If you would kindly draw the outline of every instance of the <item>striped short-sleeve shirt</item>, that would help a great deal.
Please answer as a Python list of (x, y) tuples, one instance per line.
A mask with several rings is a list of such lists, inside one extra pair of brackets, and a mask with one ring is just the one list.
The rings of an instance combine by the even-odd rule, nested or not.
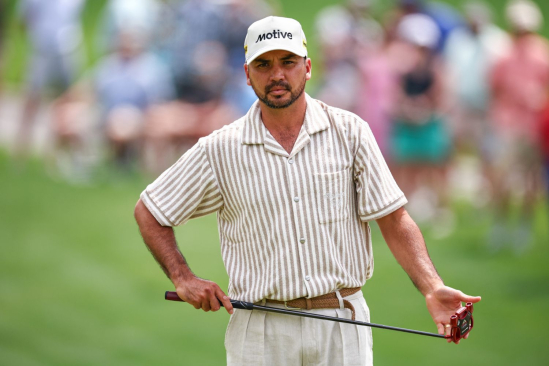
[(142, 192), (141, 199), (161, 225), (178, 226), (193, 218), (216, 212), (223, 261), (229, 276), (229, 297), (255, 302), (265, 298), (279, 300), (319, 296), (337, 289), (363, 286), (373, 271), (373, 255), (368, 221), (380, 218), (403, 206), (407, 201), (391, 175), (367, 123), (352, 113), (329, 106), (306, 95), (307, 109), (303, 125), (291, 153), (286, 152), (264, 126), (257, 101), (244, 117), (202, 139)]

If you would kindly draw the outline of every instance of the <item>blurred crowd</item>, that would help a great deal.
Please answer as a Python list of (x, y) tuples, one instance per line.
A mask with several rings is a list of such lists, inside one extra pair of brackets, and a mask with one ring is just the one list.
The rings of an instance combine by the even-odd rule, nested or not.
[[(442, 238), (454, 229), (453, 216), (448, 208), (451, 188), (467, 189), (474, 204), (492, 204), (496, 217), (489, 241), (495, 251), (507, 243), (514, 243), (519, 252), (531, 241), (533, 211), (549, 186), (548, 124), (549, 100), (549, 42), (538, 34), (543, 22), (542, 14), (536, 3), (528, 0), (510, 0), (505, 7), (507, 30), (497, 27), (492, 20), (492, 10), (488, 3), (477, 1), (464, 2), (463, 9), (455, 9), (444, 3), (413, 0), (400, 0), (397, 6), (377, 21), (370, 12), (370, 1), (351, 0), (346, 6), (338, 5), (324, 9), (317, 16), (316, 25), (322, 52), (323, 82), (316, 95), (327, 103), (351, 110), (368, 122), (386, 158), (397, 181), (409, 199), (408, 209), (416, 219), (435, 223), (436, 231)], [(518, 223), (510, 224), (511, 206), (520, 208)]]
[(268, 5), (256, 0), (211, 1), (111, 0), (106, 2), (95, 39), (97, 48), (105, 55), (93, 68), (82, 73), (82, 34), (81, 15), (86, 0), (19, 0), (18, 10), (32, 48), (29, 64), (26, 97), (16, 144), (18, 154), (24, 154), (28, 149), (32, 129), (43, 95), (54, 90), (52, 125), (56, 159), (69, 176), (81, 173), (91, 149), (96, 148), (92, 135), (98, 135), (107, 149), (107, 156), (120, 170), (133, 170), (138, 165), (153, 174), (163, 170), (186, 146), (244, 114), (254, 101), (255, 96), (242, 75), (243, 56), (242, 45), (249, 24), (273, 11)]
[[(408, 208), (419, 221), (436, 221), (440, 237), (453, 231), (453, 217), (449, 207), (452, 189), (458, 187), (477, 205), (490, 204), (497, 216), (490, 239), (495, 249), (507, 241), (529, 243), (533, 209), (549, 188), (549, 42), (538, 34), (544, 19), (537, 4), (529, 0), (510, 0), (505, 5), (506, 27), (500, 28), (493, 21), (489, 3), (469, 0), (460, 10), (440, 1), (396, 0), (390, 10), (380, 15), (373, 12), (374, 0), (349, 0), (342, 4), (315, 10), (314, 31), (306, 33), (318, 46), (317, 59), (313, 59), (316, 82), (307, 92), (328, 104), (352, 111), (368, 122), (396, 179), (410, 201)], [(25, 27), (31, 47), (24, 98), (16, 138), (16, 155), (27, 154), (37, 113), (46, 99), (51, 103), (51, 129), (54, 157), (60, 171), (71, 178), (89, 175), (91, 150), (102, 149), (104, 158), (121, 171), (139, 169), (154, 175), (160, 173), (200, 138), (245, 114), (257, 97), (247, 85), (242, 67), (244, 60), (243, 43), (249, 24), (267, 15), (280, 14), (280, 6), (269, 0), (111, 0), (106, 3), (95, 40), (104, 57), (91, 69), (82, 72), (83, 58), (81, 14), (86, 0), (19, 0), (17, 13)], [(520, 212), (519, 223), (510, 230), (509, 211), (518, 205)]]

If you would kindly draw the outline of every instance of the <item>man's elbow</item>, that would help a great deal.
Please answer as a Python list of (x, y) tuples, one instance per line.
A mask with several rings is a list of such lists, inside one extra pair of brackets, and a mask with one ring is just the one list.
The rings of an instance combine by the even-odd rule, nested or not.
[(144, 204), (141, 199), (139, 199), (136, 204), (134, 210), (134, 217), (137, 223), (140, 224), (140, 222), (141, 222), (148, 211), (148, 210)]

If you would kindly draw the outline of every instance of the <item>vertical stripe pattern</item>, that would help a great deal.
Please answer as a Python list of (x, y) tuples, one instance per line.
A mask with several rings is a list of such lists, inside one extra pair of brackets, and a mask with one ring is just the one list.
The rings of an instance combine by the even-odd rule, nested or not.
[(300, 297), (315, 297), (341, 288), (360, 287), (371, 277), (373, 269), (372, 247), (368, 222), (383, 217), (404, 205), (407, 201), (391, 175), (367, 124), (352, 113), (328, 106), (307, 96), (307, 109), (304, 123), (291, 153), (286, 152), (262, 124), (258, 102), (254, 104), (246, 116), (202, 139), (142, 193), (141, 199), (162, 225), (177, 226), (195, 217), (217, 212), (222, 255), (230, 280), (229, 296), (254, 303), (262, 299), (289, 300)]

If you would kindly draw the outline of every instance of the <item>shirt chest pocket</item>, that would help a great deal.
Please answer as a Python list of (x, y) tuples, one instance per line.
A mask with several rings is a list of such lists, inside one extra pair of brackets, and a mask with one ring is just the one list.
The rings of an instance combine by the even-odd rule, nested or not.
[(349, 217), (349, 203), (350, 197), (349, 176), (349, 172), (345, 170), (338, 172), (314, 175), (315, 193), (319, 219), (319, 223), (330, 223), (345, 220)]

